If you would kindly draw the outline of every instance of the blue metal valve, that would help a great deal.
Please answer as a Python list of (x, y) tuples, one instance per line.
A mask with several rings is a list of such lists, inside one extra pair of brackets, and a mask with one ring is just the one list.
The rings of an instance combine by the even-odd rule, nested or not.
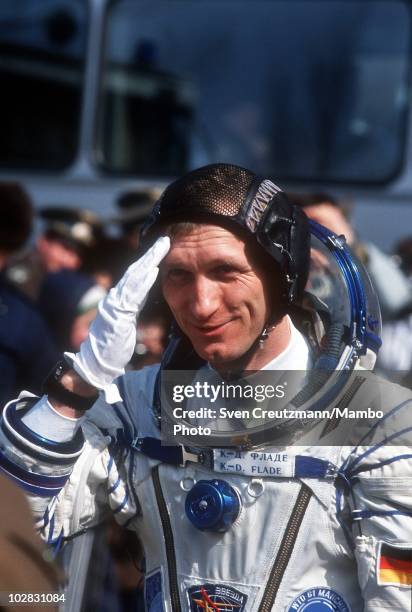
[(214, 480), (199, 480), (188, 493), (185, 504), (186, 515), (192, 523), (198, 529), (219, 532), (226, 532), (238, 517), (241, 507), (240, 499), (237, 493), (228, 483), (223, 480), (216, 479)]

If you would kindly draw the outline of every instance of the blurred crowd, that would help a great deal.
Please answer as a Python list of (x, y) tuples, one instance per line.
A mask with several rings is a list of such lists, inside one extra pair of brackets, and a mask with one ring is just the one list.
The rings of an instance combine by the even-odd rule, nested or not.
[[(36, 394), (41, 393), (42, 382), (64, 351), (77, 351), (87, 334), (100, 300), (121, 277), (129, 265), (136, 260), (139, 243), (139, 225), (160, 194), (155, 191), (125, 193), (118, 199), (112, 218), (104, 222), (99, 216), (85, 209), (73, 207), (51, 206), (35, 209), (26, 190), (18, 183), (4, 182), (0, 184), (0, 205), (2, 222), (0, 226), (0, 399), (2, 407), (23, 389)], [(143, 561), (140, 546), (133, 533), (123, 531), (113, 522), (96, 531), (86, 565), (87, 585), (83, 592), (81, 607), (86, 610), (92, 609), (124, 612), (143, 609)], [(129, 367), (134, 370), (158, 362), (165, 347), (170, 321), (164, 305), (155, 289), (151, 300), (138, 322), (136, 349)], [(17, 584), (20, 591), (26, 591), (23, 576), (27, 575), (27, 588), (31, 583), (31, 574), (36, 578), (32, 554), (24, 558), (24, 552), (16, 545), (12, 555), (22, 558), (20, 579), (18, 573), (12, 582), (5, 580), (3, 592)], [(67, 576), (71, 574), (70, 553), (61, 559)], [(55, 587), (42, 590), (57, 590), (56, 571), (50, 566), (50, 582)], [(27, 523), (28, 511), (21, 498), (23, 518)], [(1, 489), (4, 493), (11, 484), (0, 480)], [(36, 540), (36, 555), (41, 557), (41, 548)], [(45, 581), (37, 580), (40, 590)], [(14, 522), (9, 521), (12, 534)], [(0, 542), (2, 547), (8, 532)], [(77, 551), (69, 550), (74, 558)], [(72, 591), (80, 587), (74, 583)], [(35, 226), (41, 228), (34, 234)], [(25, 530), (32, 530), (28, 523)]]
[(392, 253), (387, 254), (376, 244), (362, 240), (351, 222), (351, 204), (339, 201), (330, 194), (321, 193), (293, 194), (289, 193), (289, 198), (296, 204), (302, 207), (308, 217), (331, 230), (336, 234), (345, 236), (346, 242), (354, 253), (366, 267), (379, 301), (382, 317), (382, 344), (379, 354), (376, 369), (382, 375), (406, 385), (411, 381), (412, 361), (412, 236), (406, 236), (395, 245)]
[[(15, 183), (1, 183), (0, 188), (0, 203), (2, 214), (0, 233), (0, 399), (2, 406), (23, 388), (39, 394), (43, 380), (64, 350), (77, 351), (86, 335), (100, 300), (136, 258), (139, 238), (139, 224), (158, 196), (157, 192), (127, 193), (119, 198), (114, 216), (105, 222), (97, 215), (85, 209), (73, 207), (49, 206), (34, 210), (29, 197), (22, 186)], [(162, 353), (167, 332), (166, 316), (161, 304), (152, 303), (138, 323), (138, 343), (130, 368), (138, 368), (157, 361)], [(34, 221), (40, 221), (40, 232), (33, 236)]]
[[(54, 205), (35, 209), (23, 185), (4, 181), (0, 186), (0, 205), (2, 222), (0, 226), (0, 399), (3, 406), (23, 389), (39, 394), (43, 380), (64, 351), (77, 351), (87, 334), (99, 302), (113, 284), (119, 280), (126, 269), (138, 257), (140, 224), (159, 196), (160, 191), (150, 190), (123, 193), (114, 204), (112, 218), (105, 220), (83, 208)], [(402, 383), (411, 378), (412, 360), (412, 237), (406, 237), (387, 255), (375, 244), (363, 242), (350, 221), (350, 206), (325, 193), (289, 193), (288, 197), (305, 211), (308, 217), (324, 225), (339, 235), (343, 235), (357, 256), (365, 263), (378, 295), (383, 315), (383, 344), (378, 365), (381, 371), (391, 377), (395, 369)], [(87, 575), (88, 587), (84, 594), (82, 609), (133, 611), (143, 609), (142, 586), (144, 571), (144, 561), (139, 542), (112, 523), (100, 529), (91, 549), (90, 559), (98, 559), (98, 563), (89, 562)], [(159, 361), (166, 345), (171, 318), (156, 286), (137, 324), (137, 343), (129, 368), (138, 369)]]

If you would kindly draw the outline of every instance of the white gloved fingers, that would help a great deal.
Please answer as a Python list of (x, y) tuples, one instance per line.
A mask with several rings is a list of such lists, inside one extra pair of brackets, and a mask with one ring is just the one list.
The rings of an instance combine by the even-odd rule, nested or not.
[(143, 294), (149, 291), (155, 280), (151, 274), (154, 269), (158, 270), (158, 266), (170, 249), (170, 237), (161, 237), (156, 242), (146, 253), (129, 267), (122, 278), (111, 293), (116, 295), (116, 300), (124, 306), (128, 311), (131, 306), (135, 308), (142, 302)]
[(99, 304), (99, 313), (105, 310), (111, 313), (114, 311), (126, 313), (132, 313), (136, 317), (146, 300), (149, 292), (155, 282), (160, 269), (158, 267), (148, 270), (143, 275), (136, 274), (131, 278), (127, 279), (127, 282), (121, 288), (119, 285), (111, 289), (105, 298)]
[(167, 254), (170, 249), (171, 244), (169, 236), (164, 236), (157, 239), (157, 240), (154, 244), (136, 263), (140, 262), (144, 265), (147, 265), (149, 267), (157, 267)]
[(157, 277), (159, 270), (158, 266), (170, 248), (170, 237), (161, 237), (138, 261), (131, 265), (117, 285), (111, 289), (105, 298), (99, 303), (97, 315), (90, 328), (88, 336), (81, 346), (79, 352), (72, 357), (73, 367), (81, 377), (95, 387), (104, 390), (107, 402), (118, 401), (119, 394), (112, 382), (116, 378), (124, 373), (124, 368), (129, 361), (135, 348), (136, 332), (136, 318), (139, 314)]
[(142, 283), (142, 289), (139, 297), (139, 301), (136, 302), (136, 308), (138, 312), (142, 309), (146, 302), (150, 291), (156, 280), (159, 272), (159, 268), (157, 267), (150, 271), (144, 279)]
[(131, 277), (142, 276), (150, 270), (158, 266), (170, 249), (170, 237), (165, 236), (158, 239), (152, 247), (140, 258), (128, 267), (123, 277), (118, 284), (117, 287), (121, 285), (127, 284)]

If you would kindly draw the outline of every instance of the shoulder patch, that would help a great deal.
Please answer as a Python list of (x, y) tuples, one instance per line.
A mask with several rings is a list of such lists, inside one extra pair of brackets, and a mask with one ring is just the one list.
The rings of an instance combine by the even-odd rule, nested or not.
[(247, 599), (247, 595), (228, 585), (224, 584), (204, 584), (202, 585), (196, 585), (188, 588), (188, 595), (191, 612), (206, 612), (204, 610), (232, 612), (243, 612)]
[(313, 587), (299, 594), (287, 607), (286, 612), (351, 612), (350, 608), (342, 596), (336, 591), (327, 587)]
[(412, 586), (412, 546), (398, 546), (386, 543), (382, 541), (379, 544), (377, 563), (377, 585)]

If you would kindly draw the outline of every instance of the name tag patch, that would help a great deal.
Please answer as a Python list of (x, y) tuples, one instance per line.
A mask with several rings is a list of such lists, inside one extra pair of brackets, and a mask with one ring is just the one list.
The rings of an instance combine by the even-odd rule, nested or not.
[(350, 612), (350, 608), (342, 596), (337, 592), (327, 587), (314, 587), (299, 594), (288, 607), (286, 612)]
[(295, 476), (295, 456), (291, 456), (287, 453), (283, 452), (264, 452), (258, 451), (254, 452), (246, 451), (234, 451), (226, 449), (216, 449), (213, 451), (214, 459), (214, 471), (222, 473), (234, 473), (257, 477), (262, 476), (283, 477), (290, 478)]
[(247, 599), (247, 595), (230, 586), (223, 584), (204, 584), (192, 586), (188, 590), (188, 595), (191, 612), (205, 612), (205, 610), (232, 612), (243, 612)]

